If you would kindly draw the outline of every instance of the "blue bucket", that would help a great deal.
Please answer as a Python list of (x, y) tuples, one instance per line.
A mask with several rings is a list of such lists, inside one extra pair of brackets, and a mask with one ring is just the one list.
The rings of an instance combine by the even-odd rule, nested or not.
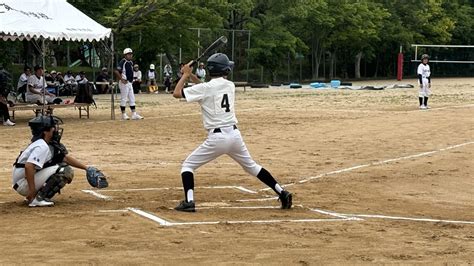
[(331, 80), (331, 81), (330, 83), (332, 88), (337, 88), (341, 85), (341, 81), (339, 80)]

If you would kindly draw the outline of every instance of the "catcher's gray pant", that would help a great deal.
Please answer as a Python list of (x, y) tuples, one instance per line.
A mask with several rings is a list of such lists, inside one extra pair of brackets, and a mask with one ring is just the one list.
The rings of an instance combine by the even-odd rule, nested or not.
[(181, 173), (189, 171), (189, 172), (193, 172), (201, 166), (222, 155), (226, 154), (239, 163), (244, 170), (253, 176), (257, 176), (263, 166), (258, 165), (251, 157), (247, 148), (242, 138), (240, 131), (232, 126), (229, 127), (225, 127), (218, 129), (222, 132), (214, 133), (214, 129), (209, 130), (207, 139), (186, 158), (182, 165)]
[(135, 106), (135, 96), (133, 90), (132, 83), (130, 82), (128, 82), (125, 84), (120, 81), (119, 83), (119, 87), (121, 95), (121, 101), (120, 106), (121, 106), (125, 107), (128, 100), (130, 106)]
[(431, 93), (431, 91), (429, 87), (429, 82), (427, 78), (422, 78), (422, 83), (419, 90), (419, 97), (429, 97)]
[[(17, 186), (16, 190), (19, 194), (23, 196), (28, 196), (29, 188), (27, 180), (25, 176), (25, 168), (17, 168), (15, 167), (13, 171), (13, 179), (14, 183), (12, 184), (14, 187)], [(56, 172), (60, 165), (54, 165), (49, 167), (48, 167), (36, 172), (34, 176), (35, 183), (35, 187), (36, 193), (48, 179), (51, 176), (56, 173)]]

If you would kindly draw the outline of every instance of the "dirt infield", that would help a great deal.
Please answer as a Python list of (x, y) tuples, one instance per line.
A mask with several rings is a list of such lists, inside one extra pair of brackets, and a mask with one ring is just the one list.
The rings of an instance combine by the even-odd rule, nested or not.
[[(0, 263), (111, 264), (298, 264), (302, 265), (356, 263), (474, 263), (474, 78), (433, 80), (433, 96), (430, 100), (431, 110), (417, 109), (417, 89), (395, 89), (371, 91), (289, 89), (279, 88), (238, 90), (236, 107), (240, 130), (254, 159), (274, 174), (294, 195), (294, 210), (280, 210), (278, 200), (257, 179), (250, 176), (228, 157), (222, 157), (198, 170), (195, 177), (197, 213), (181, 213), (171, 210), (183, 196), (179, 172), (181, 162), (205, 137), (198, 105), (184, 103), (167, 94), (153, 95), (137, 95), (138, 110), (146, 119), (139, 121), (110, 121), (110, 96), (98, 96), (98, 109), (92, 109), (90, 120), (77, 120), (77, 111), (64, 109), (54, 113), (65, 120), (63, 142), (74, 156), (88, 164), (96, 165), (109, 176), (110, 187), (104, 190), (91, 190), (82, 171), (76, 170), (75, 180), (56, 199), (56, 206), (52, 208), (29, 208), (24, 205), (20, 196), (10, 188), (11, 166), (19, 151), (28, 144), (30, 133), (26, 123), (31, 116), (28, 112), (17, 112), (17, 127), (0, 127), (0, 234), (1, 242)], [(391, 81), (372, 82), (363, 82), (372, 85), (395, 83)], [(402, 82), (416, 84), (415, 79)]]

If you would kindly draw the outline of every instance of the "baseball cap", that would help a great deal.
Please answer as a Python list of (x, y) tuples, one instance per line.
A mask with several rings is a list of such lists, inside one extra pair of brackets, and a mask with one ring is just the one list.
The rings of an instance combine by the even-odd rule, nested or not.
[(40, 69), (43, 69), (43, 67), (39, 65), (35, 65), (37, 66), (34, 66), (34, 71), (36, 71)]
[(133, 53), (132, 49), (130, 48), (125, 48), (123, 52), (124, 56), (126, 54)]

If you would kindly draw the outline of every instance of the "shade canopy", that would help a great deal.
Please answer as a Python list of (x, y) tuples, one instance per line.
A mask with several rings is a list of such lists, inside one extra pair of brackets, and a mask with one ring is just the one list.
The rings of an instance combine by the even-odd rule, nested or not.
[(104, 27), (64, 0), (0, 0), (0, 37), (4, 40), (43, 39), (73, 41), (99, 41), (110, 37), (111, 33), (111, 29)]

